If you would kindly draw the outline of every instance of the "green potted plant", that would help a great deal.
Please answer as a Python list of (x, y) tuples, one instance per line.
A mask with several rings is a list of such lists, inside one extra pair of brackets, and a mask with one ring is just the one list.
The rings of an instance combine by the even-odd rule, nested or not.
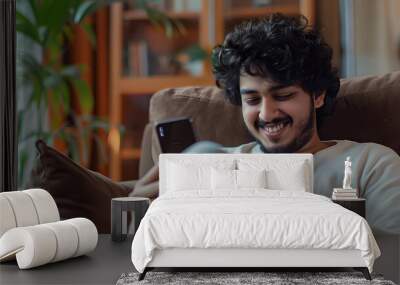
[[(92, 115), (94, 101), (90, 87), (86, 81), (82, 79), (82, 73), (86, 67), (78, 64), (64, 64), (63, 57), (68, 46), (74, 39), (74, 27), (78, 26), (85, 31), (94, 48), (96, 40), (92, 27), (84, 18), (95, 12), (98, 8), (119, 1), (115, 0), (59, 0), (27, 0), (25, 10), (16, 10), (16, 32), (24, 36), (39, 50), (39, 54), (33, 54), (30, 50), (20, 53), (18, 62), (22, 84), (29, 84), (25, 106), (18, 112), (19, 170), (19, 181), (23, 183), (27, 171), (26, 166), (27, 162), (34, 153), (24, 146), (34, 143), (37, 139), (41, 139), (52, 145), (55, 140), (63, 143), (66, 148), (66, 154), (76, 161), (81, 163), (88, 160), (89, 147), (92, 140), (98, 143), (101, 153), (106, 153), (104, 144), (95, 131), (101, 129), (108, 131), (109, 127), (107, 120), (98, 118)], [(138, 7), (144, 10), (153, 23), (163, 29), (168, 36), (172, 37), (175, 32), (181, 33), (185, 32), (183, 25), (178, 21), (172, 19), (152, 5), (155, 1), (137, 0), (131, 1)], [(45, 113), (37, 116), (36, 128), (28, 133), (21, 131), (27, 121), (32, 119), (28, 116), (32, 110)], [(75, 99), (79, 105), (80, 113), (76, 113), (71, 106), (73, 93), (77, 95)], [(46, 129), (44, 122), (50, 111), (49, 121), (50, 125)]]

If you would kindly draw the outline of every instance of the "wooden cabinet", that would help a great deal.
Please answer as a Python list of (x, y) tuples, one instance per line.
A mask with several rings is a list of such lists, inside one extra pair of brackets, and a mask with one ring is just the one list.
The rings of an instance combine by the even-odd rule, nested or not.
[(366, 199), (362, 198), (358, 198), (356, 199), (332, 199), (333, 202), (340, 205), (345, 208), (349, 210), (354, 212), (364, 218), (366, 217)]
[[(188, 61), (192, 51), (199, 48), (209, 54), (213, 46), (222, 42), (226, 33), (230, 31), (235, 25), (247, 19), (255, 17), (262, 17), (275, 12), (290, 14), (303, 13), (313, 24), (314, 18), (314, 0), (163, 0), (155, 1), (166, 14), (170, 18), (178, 20), (184, 28), (184, 33), (168, 38), (163, 30), (153, 24), (144, 12), (124, 3), (116, 3), (111, 6), (110, 33), (110, 117), (111, 129), (109, 135), (110, 155), (110, 175), (112, 179), (116, 180), (137, 178), (138, 163), (140, 158), (140, 146), (141, 136), (145, 125), (148, 120), (148, 108), (150, 96), (163, 88), (197, 85), (213, 85), (214, 81), (211, 70), (208, 56), (201, 60)], [(125, 130), (121, 136), (119, 129), (121, 125), (125, 126)]]

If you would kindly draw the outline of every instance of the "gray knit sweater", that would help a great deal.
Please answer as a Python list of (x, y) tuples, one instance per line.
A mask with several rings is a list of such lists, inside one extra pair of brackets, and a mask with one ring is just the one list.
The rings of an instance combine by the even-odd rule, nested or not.
[[(361, 197), (366, 198), (366, 218), (372, 228), (375, 232), (382, 232), (396, 234), (400, 234), (400, 157), (390, 148), (374, 143), (358, 143), (350, 141), (342, 140), (333, 145), (314, 154), (314, 193), (330, 197), (332, 193), (333, 188), (340, 188), (342, 185), (344, 169), (344, 162), (349, 155), (352, 161), (352, 187), (359, 189)], [(262, 153), (259, 145), (255, 142), (250, 143), (234, 147), (223, 147), (217, 144), (210, 142), (201, 142), (190, 148), (187, 152), (204, 153), (215, 153), (219, 152), (234, 153)]]

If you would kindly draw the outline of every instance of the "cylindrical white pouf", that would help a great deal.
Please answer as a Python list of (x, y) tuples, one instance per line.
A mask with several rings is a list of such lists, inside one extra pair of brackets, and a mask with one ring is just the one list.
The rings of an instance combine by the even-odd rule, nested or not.
[(56, 236), (57, 242), (57, 251), (54, 257), (50, 262), (55, 262), (73, 257), (76, 252), (78, 248), (78, 243), (79, 241), (78, 234), (71, 224), (65, 221), (60, 221), (62, 222), (57, 222), (45, 224), (41, 226), (46, 227), (52, 230)]
[(57, 247), (57, 241), (54, 232), (50, 229), (37, 224), (36, 226), (22, 227), (15, 228), (8, 231), (4, 234), (0, 240), (0, 258), (8, 254), (16, 254), (17, 263), (20, 269), (26, 269), (42, 265), (51, 262), (56, 253)]
[(33, 201), (28, 194), (24, 193), (24, 191), (13, 191), (9, 192), (4, 192), (0, 194), (9, 201), (14, 213), (17, 227), (31, 226), (39, 223), (38, 216)]
[(85, 254), (95, 249), (97, 245), (98, 239), (98, 234), (97, 229), (93, 222), (87, 219), (83, 218), (72, 218), (74, 219), (65, 220), (64, 222), (70, 223), (76, 230), (78, 234), (79, 241), (78, 242), (78, 248), (74, 256), (74, 257)]
[(58, 209), (54, 200), (50, 193), (42, 189), (30, 189), (22, 191), (29, 195), (33, 201), (38, 215), (39, 220), (39, 224), (49, 223), (59, 221), (60, 217)]
[(0, 193), (0, 238), (6, 232), (10, 229), (14, 228), (17, 226), (13, 210), (10, 203), (7, 198), (6, 198), (1, 195), (3, 193)]
[(26, 269), (82, 255), (94, 250), (98, 241), (98, 235), (96, 227), (90, 220), (83, 218), (76, 218), (63, 221), (26, 227), (19, 227), (8, 230), (0, 239), (0, 261), (5, 261), (16, 258), (20, 269)]

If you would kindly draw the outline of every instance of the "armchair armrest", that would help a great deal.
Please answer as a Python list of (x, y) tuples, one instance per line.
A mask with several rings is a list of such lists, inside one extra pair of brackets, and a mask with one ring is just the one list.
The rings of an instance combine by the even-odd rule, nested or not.
[(145, 128), (143, 134), (143, 136), (141, 144), (141, 153), (139, 165), (139, 178), (141, 178), (151, 169), (154, 164), (154, 162), (152, 156), (152, 139), (153, 125), (152, 123), (148, 123)]
[(117, 183), (125, 188), (129, 188), (132, 192), (134, 190), (135, 186), (138, 181), (139, 180), (130, 180), (126, 181), (121, 181)]

